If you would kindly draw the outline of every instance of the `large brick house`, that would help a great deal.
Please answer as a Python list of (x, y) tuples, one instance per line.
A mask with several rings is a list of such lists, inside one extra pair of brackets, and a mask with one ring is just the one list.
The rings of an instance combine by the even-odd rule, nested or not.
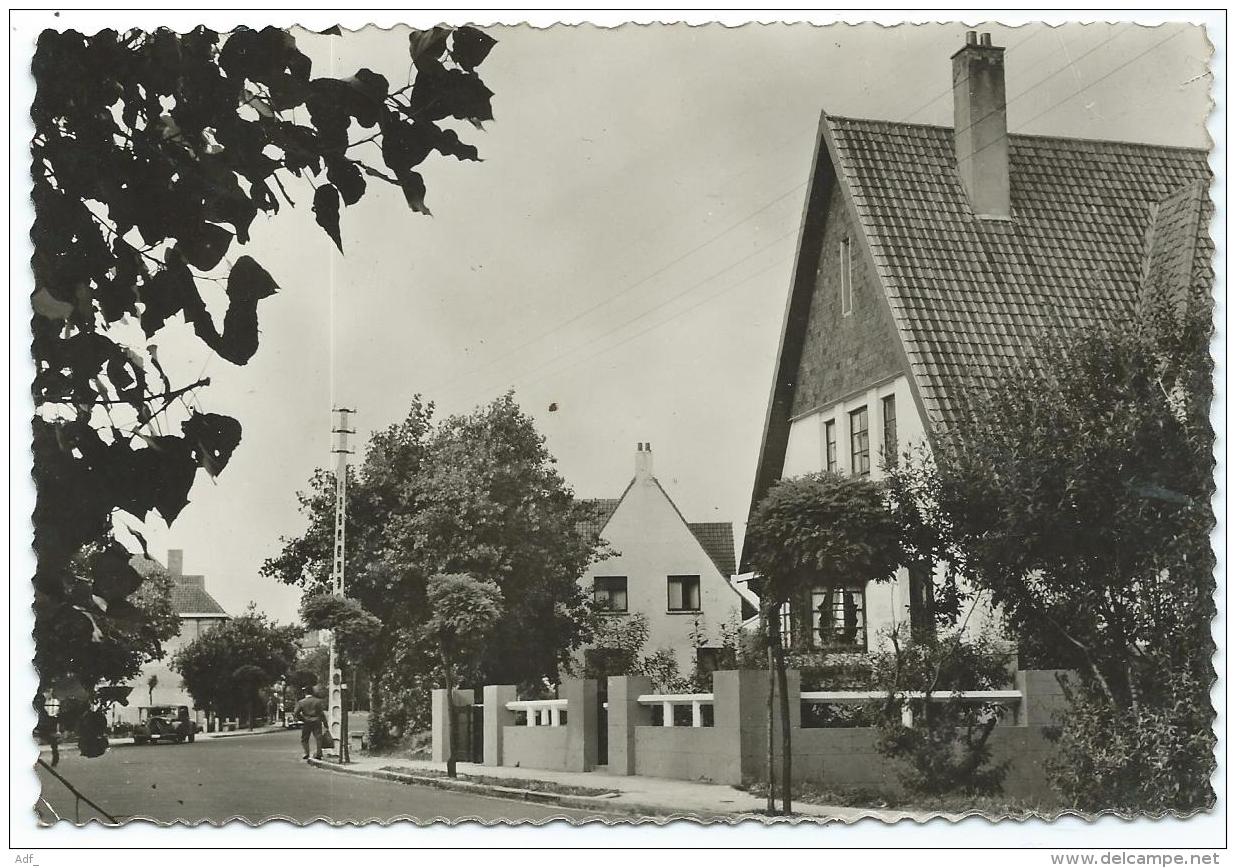
[[(1020, 356), (1051, 329), (1098, 322), (1131, 311), (1148, 284), (1187, 291), (1212, 281), (1208, 155), (1200, 150), (1136, 143), (1008, 134), (1006, 122), (1003, 49), (972, 33), (953, 58), (954, 128), (822, 116), (751, 502), (752, 510), (776, 480), (822, 470), (880, 477), (882, 459), (931, 440), (962, 412), (966, 389)], [(931, 576), (901, 570), (891, 584), (818, 589), (787, 611), (783, 626), (811, 645), (859, 651), (872, 649), (880, 632), (900, 623), (929, 620)]]
[(653, 473), (651, 444), (642, 443), (637, 446), (634, 476), (618, 499), (585, 500), (594, 517), (585, 530), (608, 543), (613, 555), (592, 565), (580, 580), (581, 587), (605, 616), (622, 620), (640, 612), (648, 621), (649, 633), (644, 654), (667, 648), (674, 653), (681, 674), (690, 675), (697, 662), (710, 669), (721, 663), (721, 625), (740, 619), (743, 599), (729, 581), (735, 570), (735, 547), (731, 522), (688, 523)]

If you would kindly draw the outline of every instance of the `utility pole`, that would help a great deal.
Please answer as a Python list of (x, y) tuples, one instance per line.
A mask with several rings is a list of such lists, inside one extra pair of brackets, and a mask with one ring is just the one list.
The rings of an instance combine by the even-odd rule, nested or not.
[[(344, 408), (337, 408), (331, 412), (338, 413), (337, 425), (331, 431), (338, 437), (331, 452), (337, 456), (336, 472), (335, 532), (332, 573), (332, 592), (341, 599), (345, 594), (345, 535), (348, 456), (352, 453), (347, 438), (356, 431), (349, 427), (349, 415), (356, 411)], [(349, 762), (347, 722), (345, 698), (346, 685), (343, 680), (340, 655), (335, 637), (331, 635), (330, 644), (328, 703), (328, 724), (330, 732), (335, 741), (340, 762)]]

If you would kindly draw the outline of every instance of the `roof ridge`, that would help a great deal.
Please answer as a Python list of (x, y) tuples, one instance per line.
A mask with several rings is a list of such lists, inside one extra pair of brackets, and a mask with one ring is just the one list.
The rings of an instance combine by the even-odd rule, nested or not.
[[(1154, 148), (1176, 151), (1184, 151), (1209, 155), (1209, 149), (1183, 145), (1177, 145), (1119, 139), (1112, 139), (1077, 136), (1056, 135), (1041, 133), (1008, 132), (1009, 137), (1019, 139), (1042, 139), (1056, 141), (1089, 143)], [(867, 118), (828, 114), (824, 112), (825, 118), (829, 121), (837, 121), (879, 124), (892, 126), (938, 130), (952, 132), (955, 128), (950, 125), (933, 124), (875, 118)]]

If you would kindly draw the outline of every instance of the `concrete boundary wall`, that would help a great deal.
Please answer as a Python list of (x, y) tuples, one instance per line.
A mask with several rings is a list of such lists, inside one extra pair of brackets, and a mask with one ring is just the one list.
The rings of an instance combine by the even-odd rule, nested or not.
[[(714, 673), (713, 727), (653, 726), (652, 708), (638, 703), (639, 696), (653, 693), (649, 679), (635, 676), (609, 678), (607, 686), (608, 707), (605, 722), (609, 773), (742, 785), (767, 778), (768, 674), (762, 671), (719, 671)], [(586, 772), (598, 767), (600, 711), (595, 680), (566, 679), (559, 688), (559, 698), (568, 701), (563, 726), (516, 726), (514, 713), (505, 707), (516, 695), (513, 685), (493, 685), (483, 688), (485, 765)], [(794, 780), (835, 789), (860, 788), (898, 791), (898, 767), (875, 750), (878, 734), (874, 728), (802, 728), (801, 723), (800, 675), (794, 670), (787, 673)], [(994, 762), (1011, 761), (1004, 792), (1011, 796), (1034, 798), (1048, 794), (1045, 766), (1054, 749), (1045, 732), (1064, 708), (1064, 699), (1054, 671), (1017, 672), (1015, 682), (1024, 695), (1017, 716), (993, 730), (990, 743)], [(445, 691), (434, 691), (434, 759), (439, 759), (439, 719), (445, 719)], [(781, 764), (779, 704), (774, 699), (774, 762)], [(456, 702), (471, 701), (471, 692), (458, 691)]]

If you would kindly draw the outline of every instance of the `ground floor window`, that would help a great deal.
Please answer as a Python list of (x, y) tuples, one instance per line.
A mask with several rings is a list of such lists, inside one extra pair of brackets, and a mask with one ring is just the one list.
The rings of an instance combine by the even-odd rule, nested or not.
[(811, 592), (811, 641), (821, 647), (866, 649), (866, 619), (864, 586), (858, 583), (834, 587), (818, 587)]
[(696, 668), (699, 673), (705, 674), (724, 669), (732, 669), (736, 667), (734, 648), (714, 647), (698, 647), (696, 651)]
[(791, 604), (785, 603), (779, 607), (779, 628), (782, 648), (791, 648), (793, 643), (793, 614)]

